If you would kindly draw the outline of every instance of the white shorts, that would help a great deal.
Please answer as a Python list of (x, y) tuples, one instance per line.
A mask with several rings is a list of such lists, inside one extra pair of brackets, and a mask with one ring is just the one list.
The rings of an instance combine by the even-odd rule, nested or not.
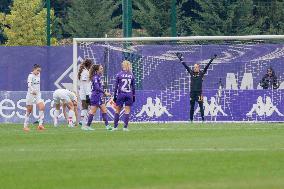
[(91, 92), (90, 87), (88, 83), (87, 84), (83, 83), (83, 85), (82, 83), (79, 89), (79, 96), (81, 100), (86, 100), (86, 96), (89, 95), (90, 95)]
[(26, 96), (26, 103), (27, 107), (29, 105), (37, 104), (43, 102), (44, 102), (42, 98), (41, 97), (41, 93), (37, 94), (38, 95), (34, 95), (28, 92)]
[(55, 104), (61, 104), (61, 102), (64, 103), (68, 103), (72, 101), (69, 96), (68, 96), (64, 93), (59, 92), (61, 91), (55, 91), (53, 94), (54, 105)]
[(80, 88), (79, 92), (79, 96), (81, 100), (86, 100), (86, 96), (89, 95), (86, 91), (87, 90), (84, 90)]

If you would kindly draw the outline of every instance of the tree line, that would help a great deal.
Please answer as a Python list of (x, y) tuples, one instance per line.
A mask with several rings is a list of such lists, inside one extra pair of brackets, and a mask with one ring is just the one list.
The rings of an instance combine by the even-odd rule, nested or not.
[[(284, 2), (280, 0), (182, 0), (177, 0), (176, 6), (177, 20), (176, 18), (177, 36), (206, 35), (241, 35), (264, 34), (284, 34)], [(61, 40), (68, 39), (75, 37), (104, 37), (105, 35), (118, 37), (121, 33), (122, 23), (122, 0), (53, 0), (51, 5), (52, 41), (53, 45), (59, 44)], [(46, 9), (45, 0), (1, 0), (0, 9), (0, 40), (1, 44), (10, 45), (46, 45)], [(171, 32), (171, 4), (172, 0), (133, 0), (133, 36), (170, 36)]]

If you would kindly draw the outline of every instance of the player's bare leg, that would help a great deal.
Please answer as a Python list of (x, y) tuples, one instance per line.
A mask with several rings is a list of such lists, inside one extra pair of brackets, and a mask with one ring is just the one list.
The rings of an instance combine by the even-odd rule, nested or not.
[(75, 114), (74, 106), (72, 101), (70, 102), (69, 103), (68, 101), (67, 106), (69, 110), (68, 115), (68, 126), (70, 127), (74, 127), (73, 118)]
[(26, 108), (27, 110), (26, 111), (24, 123), (24, 127), (23, 130), (25, 131), (29, 131), (30, 129), (28, 127), (29, 122), (29, 118), (33, 109), (33, 106), (31, 105), (27, 105)]
[(45, 106), (43, 102), (41, 102), (37, 104), (39, 109), (39, 124), (37, 129), (40, 130), (44, 130), (45, 129), (43, 125), (44, 116), (44, 112)]
[(60, 111), (60, 104), (55, 104), (54, 119), (53, 118), (54, 122), (54, 126), (57, 127), (58, 125), (58, 119)]
[(105, 104), (102, 104), (100, 107), (100, 108), (102, 115), (103, 120), (105, 123), (106, 129), (108, 130), (112, 130), (112, 127), (109, 125), (107, 117), (107, 109)]
[(75, 126), (78, 126), (79, 122), (77, 121), (79, 120), (78, 115), (78, 110), (77, 103), (73, 101), (74, 108), (75, 120), (76, 118), (75, 122)]
[(82, 100), (82, 106), (80, 122), (79, 124), (83, 126), (85, 126), (86, 121), (87, 123), (88, 115), (88, 104), (86, 100)]

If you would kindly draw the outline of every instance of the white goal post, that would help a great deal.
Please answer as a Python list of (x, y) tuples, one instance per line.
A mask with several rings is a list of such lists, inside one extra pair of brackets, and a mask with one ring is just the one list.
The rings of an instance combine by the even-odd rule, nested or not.
[(142, 41), (140, 42), (147, 41), (199, 41), (235, 41), (240, 40), (238, 41), (253, 40), (267, 40), (284, 39), (284, 35), (246, 35), (242, 36), (196, 36), (174, 37), (142, 37), (120, 38), (73, 38), (73, 90), (77, 92), (77, 87), (78, 83), (77, 79), (77, 75), (78, 69), (77, 71), (78, 52), (77, 54), (78, 43), (83, 42), (129, 42), (134, 41), (132, 42)]

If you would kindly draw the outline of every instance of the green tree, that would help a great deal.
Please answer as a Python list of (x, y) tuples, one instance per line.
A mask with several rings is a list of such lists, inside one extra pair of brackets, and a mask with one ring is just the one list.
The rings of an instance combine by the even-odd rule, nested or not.
[(253, 7), (253, 0), (242, 0), (244, 1), (236, 0), (230, 0), (232, 1), (222, 0), (219, 1), (211, 0), (206, 1), (202, 0), (195, 0), (201, 10), (193, 10), (197, 14), (196, 18), (192, 19), (190, 28), (193, 35), (232, 35), (236, 34), (240, 35), (245, 34), (254, 34), (259, 33), (259, 29), (254, 26)]
[(51, 6), (54, 10), (54, 13), (56, 18), (54, 22), (53, 29), (52, 27), (53, 32), (53, 36), (54, 36), (58, 39), (60, 39), (65, 38), (70, 36), (64, 29), (64, 23), (68, 22), (67, 21), (67, 11), (71, 6), (71, 4), (72, 0), (55, 0), (51, 1)]
[(170, 27), (171, 19), (170, 15), (171, 7), (171, 0), (166, 0), (162, 1), (158, 0), (136, 0), (138, 1), (133, 1), (134, 5), (133, 16), (133, 20), (139, 24), (140, 24), (141, 28), (145, 30), (149, 36), (166, 36), (170, 35)]
[[(10, 46), (31, 45), (46, 45), (46, 13), (47, 15), (46, 9), (43, 8), (42, 0), (14, 0), (11, 10), (10, 14), (0, 16), (1, 22), (3, 23), (2, 27), (4, 27), (4, 33), (7, 38), (6, 45)], [(52, 19), (54, 19), (54, 11), (51, 11)], [(56, 40), (52, 38), (52, 43), (55, 44)]]
[[(12, 2), (12, 0), (1, 0), (0, 7), (0, 14), (1, 12), (4, 13), (8, 13), (10, 11), (10, 7), (9, 7)], [(2, 25), (3, 23), (0, 19), (0, 44), (4, 43), (5, 39), (3, 32), (2, 28), (1, 30), (1, 25), (4, 26)], [(3, 18), (2, 19), (3, 21)]]
[(0, 12), (2, 12), (6, 13), (10, 11), (10, 6), (9, 8), (10, 4), (11, 6), (12, 0), (1, 0), (0, 7)]
[[(133, 1), (134, 5), (133, 17), (134, 21), (140, 25), (142, 29), (146, 31), (147, 35), (152, 36), (171, 36), (171, 6), (172, 0), (137, 0)], [(185, 12), (182, 8), (184, 4), (188, 0), (177, 0), (176, 9), (176, 13), (177, 21), (176, 25), (177, 29), (177, 35), (186, 35), (189, 29), (189, 25), (191, 18), (186, 16)]]
[(254, 10), (255, 27), (259, 29), (260, 31), (259, 35), (260, 34), (283, 34), (284, 32), (284, 1), (280, 0), (273, 0), (268, 2), (264, 1), (256, 0), (253, 2), (255, 3)]
[(121, 21), (121, 17), (112, 17), (114, 10), (116, 10), (118, 5), (115, 1), (109, 0), (93, 1), (95, 0), (83, 0), (79, 1), (72, 1), (71, 6), (67, 12), (67, 21), (64, 25), (64, 30), (69, 33), (73, 37), (102, 37), (112, 29), (114, 29)]

